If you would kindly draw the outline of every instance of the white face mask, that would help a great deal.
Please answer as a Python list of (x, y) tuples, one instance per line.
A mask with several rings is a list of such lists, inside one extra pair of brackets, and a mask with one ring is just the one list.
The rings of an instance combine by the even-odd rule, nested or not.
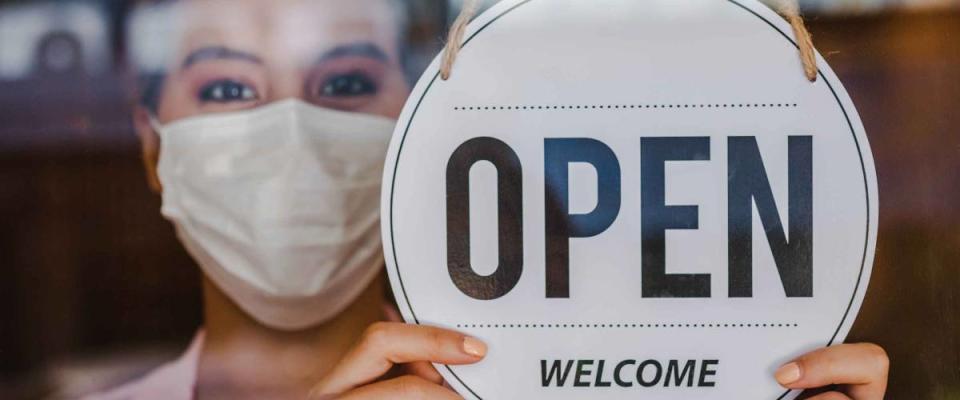
[(351, 303), (369, 284), (383, 265), (379, 231), (379, 191), (384, 157), (395, 121), (380, 117), (322, 109), (297, 100), (286, 100), (251, 110), (187, 118), (164, 126), (154, 123), (162, 141), (157, 173), (163, 186), (162, 214), (173, 222), (183, 243), (211, 280), (250, 315), (263, 324), (280, 329), (300, 329), (329, 320)]

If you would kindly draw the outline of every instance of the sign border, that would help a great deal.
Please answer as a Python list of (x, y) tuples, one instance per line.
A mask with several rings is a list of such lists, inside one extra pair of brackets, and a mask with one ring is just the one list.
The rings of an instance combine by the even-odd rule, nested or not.
[[(876, 239), (876, 227), (872, 227), (873, 211), (871, 205), (871, 187), (869, 179), (867, 171), (862, 148), (855, 128), (842, 101), (820, 65), (822, 58), (817, 52), (818, 75), (828, 87), (841, 110), (849, 128), (858, 152), (863, 179), (866, 205), (866, 224), (864, 246), (860, 269), (850, 301), (834, 333), (826, 346), (832, 345), (843, 328), (862, 288), (865, 293), (868, 284), (863, 284), (864, 272), (868, 257)], [(393, 217), (393, 201), (395, 189), (396, 177), (404, 142), (421, 103), (440, 75), (437, 65), (438, 56), (427, 70), (438, 70), (427, 84), (409, 115), (397, 148), (394, 164), (389, 172), (391, 181), (389, 193), (382, 195), (383, 199), (389, 197), (389, 231), (384, 230), (383, 235), (385, 239), (389, 234), (390, 252), (393, 258), (392, 263), (387, 263), (388, 273), (391, 265), (405, 304), (415, 324), (421, 325), (406, 293), (399, 267), (394, 240)], [(759, 18), (776, 31), (795, 47), (800, 49), (795, 40), (774, 23), (754, 10), (740, 2), (745, 0), (724, 0)], [(520, 0), (519, 2), (502, 11), (470, 34), (461, 45), (463, 49), (481, 32), (508, 13), (534, 0)], [(449, 365), (442, 365), (457, 382), (479, 400), (483, 399), (456, 374)], [(787, 390), (776, 399), (780, 400), (791, 394), (798, 395), (801, 390)], [(399, 297), (395, 285), (391, 285), (395, 297)], [(386, 161), (393, 155), (393, 145)], [(407, 115), (408, 104), (402, 114)], [(758, 2), (759, 7), (767, 7)], [(415, 92), (420, 84), (413, 88)], [(387, 177), (387, 170), (383, 178)], [(853, 107), (852, 101), (847, 98)]]

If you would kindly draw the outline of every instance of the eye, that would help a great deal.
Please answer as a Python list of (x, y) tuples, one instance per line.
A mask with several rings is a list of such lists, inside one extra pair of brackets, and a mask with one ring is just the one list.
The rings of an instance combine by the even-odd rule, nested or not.
[(207, 102), (223, 103), (249, 101), (257, 100), (258, 96), (254, 89), (243, 83), (232, 80), (222, 79), (207, 84), (202, 87), (199, 92), (199, 96), (202, 101)]
[(378, 90), (377, 85), (369, 76), (362, 72), (358, 71), (335, 75), (328, 78), (320, 84), (319, 95), (326, 97), (346, 97), (363, 96), (376, 94)]

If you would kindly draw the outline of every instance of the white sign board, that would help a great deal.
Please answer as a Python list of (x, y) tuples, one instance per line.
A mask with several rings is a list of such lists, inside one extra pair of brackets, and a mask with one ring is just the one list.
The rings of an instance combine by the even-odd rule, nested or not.
[(857, 112), (833, 71), (818, 57), (820, 72), (815, 84), (805, 80), (789, 24), (754, 0), (506, 0), (479, 16), (470, 26), (450, 80), (440, 80), (436, 60), (416, 86), (399, 120), (386, 163), (382, 202), (383, 240), (391, 283), (402, 314), (407, 322), (448, 327), (480, 338), (490, 346), (486, 359), (474, 366), (436, 366), (450, 384), (466, 398), (493, 399), (690, 399), (777, 399), (797, 396), (777, 386), (772, 373), (783, 363), (809, 350), (843, 341), (858, 312), (870, 277), (877, 227), (877, 186), (871, 151)]

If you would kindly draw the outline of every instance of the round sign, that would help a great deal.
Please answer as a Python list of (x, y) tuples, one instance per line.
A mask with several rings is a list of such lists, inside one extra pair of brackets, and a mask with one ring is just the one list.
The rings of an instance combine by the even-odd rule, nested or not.
[(841, 342), (855, 319), (869, 281), (876, 235), (878, 201), (874, 165), (865, 133), (851, 100), (821, 57), (817, 82), (805, 79), (789, 24), (757, 1), (506, 0), (472, 22), (449, 80), (439, 79), (437, 59), (416, 86), (400, 118), (387, 158), (382, 198), (383, 236), (388, 272), (400, 310), (407, 322), (447, 327), (483, 339), (489, 346), (488, 356), (475, 366), (436, 366), (452, 387), (467, 398), (607, 399), (640, 396), (647, 399), (728, 398), (773, 399), (795, 397), (775, 383), (772, 373), (783, 363), (812, 349)]

